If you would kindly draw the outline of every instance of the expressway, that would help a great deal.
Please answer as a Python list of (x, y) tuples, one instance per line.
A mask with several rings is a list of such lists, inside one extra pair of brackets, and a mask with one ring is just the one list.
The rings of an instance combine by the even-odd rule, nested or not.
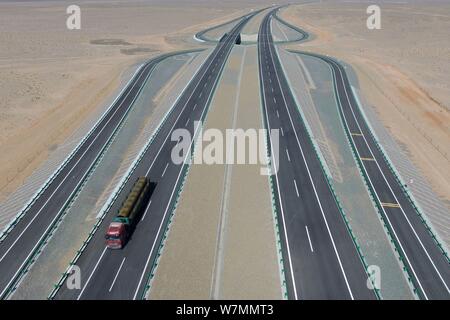
[(332, 69), (334, 79), (335, 89), (340, 106), (340, 114), (350, 138), (350, 142), (355, 149), (357, 158), (366, 177), (366, 181), (375, 197), (380, 212), (402, 257), (418, 295), (422, 299), (450, 299), (450, 265), (448, 259), (437, 245), (403, 190), (388, 165), (358, 107), (352, 92), (351, 86), (343, 67), (333, 59), (321, 55), (309, 54), (323, 60), (329, 64)]
[[(276, 202), (288, 295), (290, 299), (376, 299), (376, 292), (367, 288), (367, 274), (365, 268), (329, 186), (306, 130), (284, 74), (273, 43), (270, 20), (277, 8), (266, 15), (259, 30), (258, 43), (259, 66), (265, 123), (267, 130), (279, 129), (279, 164), (272, 153), (271, 157), (276, 171), (272, 178), (274, 185)], [(269, 149), (274, 151), (274, 143), (269, 135)]]
[[(205, 37), (205, 34), (215, 29), (221, 28), (227, 25), (236, 23), (236, 25), (238, 21), (242, 19), (246, 16), (241, 16), (225, 22), (221, 24), (213, 26), (209, 28), (202, 30), (198, 32), (194, 35), (194, 39), (198, 39), (199, 41), (208, 42), (218, 42), (218, 40), (212, 40), (207, 37)], [(265, 8), (264, 8), (253, 11), (253, 14), (256, 15), (261, 12), (268, 8), (269, 7)]]
[(146, 63), (138, 69), (133, 78), (79, 147), (71, 156), (63, 167), (56, 173), (51, 182), (26, 209), (14, 226), (9, 228), (7, 233), (4, 233), (0, 243), (0, 298), (3, 299), (8, 297), (14, 287), (22, 277), (34, 258), (37, 254), (62, 215), (67, 205), (84, 181), (105, 149), (130, 109), (134, 101), (139, 94), (147, 79), (157, 64), (169, 55), (162, 55)]
[[(177, 101), (168, 117), (163, 123), (150, 146), (147, 150), (125, 186), (123, 191), (113, 204), (99, 228), (75, 264), (81, 269), (82, 284), (80, 289), (70, 289), (64, 283), (52, 298), (57, 299), (140, 299), (144, 298), (147, 284), (159, 251), (160, 244), (164, 236), (167, 224), (171, 215), (189, 163), (175, 164), (171, 159), (171, 151), (179, 141), (172, 141), (171, 135), (174, 130), (181, 128), (187, 128), (192, 135), (196, 134), (193, 121), (199, 121), (204, 119), (208, 110), (209, 103), (224, 66), (240, 31), (245, 24), (253, 15), (248, 15), (239, 23), (221, 40), (194, 77)], [(149, 202), (130, 240), (122, 250), (110, 250), (105, 247), (104, 235), (109, 224), (135, 180), (140, 176), (148, 176), (153, 183), (153, 191)]]

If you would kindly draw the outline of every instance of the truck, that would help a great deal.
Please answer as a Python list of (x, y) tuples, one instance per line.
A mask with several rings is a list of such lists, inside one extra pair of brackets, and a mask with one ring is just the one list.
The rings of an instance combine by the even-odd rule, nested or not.
[(122, 249), (125, 245), (133, 232), (140, 217), (148, 202), (150, 194), (150, 179), (147, 177), (138, 177), (131, 190), (125, 199), (116, 215), (110, 224), (105, 235), (106, 241), (106, 246), (111, 249)]

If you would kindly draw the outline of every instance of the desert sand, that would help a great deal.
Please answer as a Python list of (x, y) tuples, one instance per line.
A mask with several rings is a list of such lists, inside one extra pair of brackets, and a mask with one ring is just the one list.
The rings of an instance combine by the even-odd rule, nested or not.
[[(174, 216), (149, 292), (149, 298), (155, 299), (282, 299), (282, 282), (279, 269), (269, 183), (267, 176), (260, 175), (260, 165), (193, 164), (190, 168)], [(259, 97), (259, 88), (256, 47), (237, 46), (233, 50), (223, 72), (204, 124), (204, 129), (214, 128), (220, 130), (225, 136), (225, 130), (230, 128), (257, 129), (263, 126), (260, 112)]]
[(192, 4), (184, 1), (99, 1), (77, 1), (81, 9), (81, 30), (67, 30), (66, 25), (66, 7), (73, 3), (69, 1), (9, 2), (0, 2), (0, 166), (0, 202), (24, 182), (25, 178), (46, 160), (49, 153), (59, 145), (99, 107), (119, 91), (121, 83), (121, 75), (137, 64), (160, 53), (202, 46), (192, 39), (193, 34), (205, 28), (222, 23), (249, 12), (252, 2), (241, 6), (237, 0), (223, 4), (218, 1), (197, 1)]
[[(217, 237), (221, 211), (221, 201), (224, 190), (225, 169), (224, 165), (218, 164), (209, 165), (193, 164), (190, 168), (175, 213), (158, 267), (149, 292), (151, 299), (209, 299), (211, 295), (217, 243)], [(224, 131), (232, 126), (232, 114), (230, 110), (234, 103), (237, 92), (235, 84), (238, 79), (238, 73), (242, 58), (238, 51), (234, 50), (229, 57), (227, 67), (223, 70), (222, 79), (218, 85), (204, 124), (204, 130), (215, 128)]]
[(433, 190), (450, 206), (450, 66), (449, 62), (450, 50), (450, 39), (448, 35), (450, 28), (450, 3), (422, 4), (381, 4), (381, 30), (370, 30), (366, 28), (366, 4), (329, 2), (291, 6), (282, 11), (281, 17), (315, 35), (313, 41), (300, 45), (291, 45), (287, 48), (317, 52), (334, 56), (350, 64), (356, 71), (363, 94), (375, 109), (382, 121), (432, 186)]

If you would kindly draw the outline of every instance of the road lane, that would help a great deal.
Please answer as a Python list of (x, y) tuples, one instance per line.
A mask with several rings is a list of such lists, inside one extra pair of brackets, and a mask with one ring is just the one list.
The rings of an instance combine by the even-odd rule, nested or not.
[(367, 276), (364, 266), (329, 187), (302, 120), (285, 78), (273, 44), (270, 26), (270, 20), (276, 9), (266, 16), (260, 28), (258, 45), (259, 49), (260, 74), (263, 96), (266, 125), (268, 129), (282, 129), (279, 148), (288, 150), (289, 157), (280, 157), (279, 164), (275, 163), (279, 170), (274, 176), (277, 207), (277, 213), (281, 222), (282, 246), (285, 259), (284, 264), (287, 271), (288, 292), (290, 299), (376, 299), (373, 291), (368, 289), (366, 284)]
[(420, 299), (450, 299), (450, 264), (448, 259), (433, 239), (431, 234), (402, 189), (386, 161), (360, 111), (351, 90), (351, 86), (343, 67), (333, 59), (318, 55), (312, 55), (326, 61), (332, 69), (335, 83), (335, 88), (340, 106), (340, 113), (344, 124), (349, 133), (350, 142), (355, 148), (358, 159), (361, 161), (362, 169), (366, 175), (366, 180), (374, 194), (379, 210), (389, 229), (395, 242), (403, 257), (403, 261), (409, 272)]
[(105, 115), (67, 162), (54, 177), (52, 181), (30, 205), (18, 221), (1, 240), (0, 245), (0, 298), (7, 298), (16, 284), (21, 278), (32, 262), (31, 258), (36, 256), (66, 207), (107, 146), (112, 137), (126, 116), (134, 101), (157, 64), (169, 55), (162, 55), (144, 64), (138, 71), (119, 97), (112, 105)]
[[(232, 47), (240, 29), (247, 22), (248, 17), (240, 22), (227, 37), (221, 41), (183, 93), (147, 151), (124, 189), (123, 195), (115, 202), (104, 221), (78, 260), (77, 265), (81, 268), (82, 272), (89, 281), (84, 284), (84, 290), (68, 290), (64, 284), (56, 294), (55, 299), (142, 299), (148, 278), (154, 262), (157, 257), (160, 243), (164, 236), (165, 229), (179, 189), (183, 179), (187, 164), (174, 164), (171, 160), (171, 151), (178, 141), (173, 141), (169, 138), (174, 129), (181, 128), (186, 128), (193, 136), (194, 132), (194, 121), (202, 120), (206, 115), (210, 99)], [(109, 223), (118, 209), (121, 202), (137, 176), (147, 175), (155, 185), (151, 199), (144, 213), (145, 219), (138, 224), (130, 240), (122, 250), (107, 250), (103, 256), (101, 254), (105, 247), (104, 234)], [(114, 276), (125, 256), (126, 261), (114, 282)], [(110, 288), (113, 281), (115, 286)], [(185, 124), (190, 120), (186, 127)]]

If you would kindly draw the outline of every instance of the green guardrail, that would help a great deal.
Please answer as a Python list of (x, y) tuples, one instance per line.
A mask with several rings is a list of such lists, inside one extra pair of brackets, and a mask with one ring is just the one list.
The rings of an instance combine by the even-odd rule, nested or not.
[[(70, 153), (63, 162), (51, 175), (44, 183), (36, 193), (32, 196), (30, 201), (23, 207), (15, 217), (11, 223), (3, 230), (0, 236), (0, 243), (3, 242), (6, 237), (12, 230), (22, 219), (25, 214), (28, 210), (36, 201), (39, 197), (48, 187), (54, 180), (61, 171), (65, 168), (67, 164), (90, 136), (91, 136), (101, 122), (105, 117), (131, 82), (132, 78), (124, 87), (122, 90), (94, 125), (89, 131), (81, 140), (77, 145)], [(133, 77), (145, 66), (145, 62), (134, 73)]]
[[(158, 264), (164, 248), (165, 243), (169, 233), (180, 197), (185, 184), (185, 182), (191, 166), (189, 165), (184, 165), (183, 169), (183, 178), (177, 191), (177, 194), (171, 205), (169, 217), (165, 226), (165, 230), (160, 240), (156, 257), (154, 260), (145, 284), (141, 299), (145, 299), (150, 288), (155, 275)], [(206, 106), (200, 119), (202, 123), (206, 120), (210, 105), (212, 101), (212, 98), (216, 90), (218, 85), (221, 81), (223, 76), (223, 71), (228, 60), (229, 55), (233, 47), (232, 46), (219, 72), (219, 76), (215, 82), (212, 89), (207, 101), (206, 102)], [(193, 156), (195, 152), (196, 143), (194, 143), (191, 152), (191, 161)], [(195, 136), (193, 141), (197, 142), (197, 138)]]
[[(369, 182), (369, 178), (361, 160), (358, 156), (357, 150), (351, 138), (351, 134), (347, 126), (343, 125), (348, 140), (351, 146), (353, 156), (357, 163), (360, 172), (364, 178), (365, 184), (369, 191), (371, 196), (372, 201), (375, 203), (378, 212), (382, 220), (391, 242), (394, 246), (394, 248), (398, 255), (399, 259), (404, 267), (403, 268), (407, 275), (408, 282), (413, 285), (413, 290), (416, 295), (417, 293), (417, 288), (411, 279), (413, 279), (410, 268), (407, 265), (405, 257), (403, 252), (400, 248), (399, 243), (393, 235), (393, 231), (389, 223), (388, 224), (384, 215), (382, 206), (380, 202), (376, 197), (376, 193), (372, 186)], [(339, 112), (342, 120), (344, 116), (341, 108), (342, 108), (340, 100), (338, 96), (336, 96), (339, 101), (338, 103), (340, 106)], [(333, 82), (335, 89), (335, 95), (337, 91), (336, 83), (333, 77)]]
[[(395, 168), (392, 164), (390, 159), (385, 152), (383, 148), (374, 134), (371, 129), (369, 132), (377, 148), (382, 155), (384, 160), (400, 187), (405, 196), (411, 204), (417, 214), (432, 238), (435, 243), (446, 259), (449, 261), (448, 254), (443, 246), (429, 225), (427, 221), (423, 216), (420, 208), (416, 204), (412, 197), (410, 196), (409, 191), (405, 186)], [(370, 128), (370, 124), (365, 117), (364, 113), (361, 108), (361, 106), (357, 103), (359, 111), (362, 114), (368, 128)], [(404, 254), (402, 252), (402, 259), (405, 260)], [(335, 62), (339, 67), (341, 67), (339, 63)], [(419, 289), (415, 288), (416, 292)], [(342, 72), (344, 70), (341, 68)], [(377, 204), (380, 206), (382, 204)]]
[[(294, 100), (295, 101), (300, 120), (307, 133), (308, 138), (312, 145), (316, 155), (319, 161), (321, 169), (327, 183), (328, 187), (331, 192), (339, 210), (351, 238), (357, 250), (360, 259), (365, 269), (368, 279), (371, 279), (371, 274), (368, 269), (369, 265), (367, 264), (366, 259), (359, 244), (356, 236), (355, 236), (345, 213), (345, 211), (333, 187), (333, 184), (325, 169), (323, 161), (319, 148), (312, 137), (312, 133), (310, 128), (305, 121), (303, 112), (300, 108), (296, 97), (292, 91), (289, 79), (287, 76), (286, 79), (289, 85), (289, 91)], [(374, 291), (377, 299), (382, 299), (381, 293), (379, 289), (375, 285), (372, 280), (371, 280)], [(281, 61), (278, 54), (278, 50), (275, 50), (279, 61)], [(283, 64), (280, 63), (282, 67), (284, 74), (286, 74)]]
[[(54, 285), (52, 290), (46, 299), (53, 299), (69, 275), (72, 268), (74, 266), (100, 226), (116, 199), (123, 189), (152, 142), (169, 116), (172, 112), (173, 108), (166, 114), (154, 133), (145, 147), (141, 151), (139, 155), (131, 166), (128, 172), (119, 184), (119, 188), (115, 191), (113, 196), (103, 213), (96, 222), (90, 231), (87, 238), (83, 242), (80, 248), (76, 252), (76, 254), (70, 263), (66, 271), (62, 273), (61, 277), (58, 282)], [(161, 62), (167, 58), (178, 55), (203, 51), (203, 49), (197, 49), (193, 50), (185, 50), (172, 53), (164, 54), (149, 61), (160, 59), (149, 74), (145, 81), (146, 82), (148, 78), (154, 70), (155, 67)], [(114, 134), (114, 138), (122, 126), (124, 122), (123, 122)], [(108, 145), (113, 142), (111, 140)], [(138, 93), (136, 97), (140, 94)]]
[[(169, 216), (165, 225), (163, 234), (160, 239), (156, 255), (145, 283), (144, 289), (141, 296), (141, 300), (146, 299), (147, 294), (151, 287), (152, 282), (155, 276), (156, 272), (159, 262), (161, 256), (172, 224), (176, 209), (178, 205), (181, 194), (185, 184), (186, 179), (189, 173), (190, 165), (184, 165), (183, 168), (182, 179), (175, 198), (172, 202), (171, 206), (169, 210), (170, 212)], [(194, 151), (193, 149), (191, 155)]]
[[(17, 289), (18, 284), (22, 278), (29, 270), (43, 250), (46, 244), (48, 243), (70, 208), (76, 199), (94, 171), (103, 158), (105, 153), (115, 139), (118, 133), (125, 123), (125, 120), (131, 109), (130, 107), (123, 116), (119, 125), (114, 130), (109, 140), (102, 148), (94, 160), (93, 163), (74, 190), (70, 195), (51, 224), (48, 229), (43, 235), (41, 239), (21, 269), (20, 272), (16, 274), (9, 288), (1, 298), (3, 299), (7, 297)], [(155, 69), (155, 64), (147, 76), (144, 82), (145, 83)], [(143, 86), (139, 90), (133, 102), (139, 94)], [(155, 58), (160, 59), (161, 57)]]
[(341, 119), (342, 124), (349, 144), (351, 148), (353, 156), (357, 164), (358, 169), (360, 173), (363, 177), (364, 182), (369, 192), (371, 199), (375, 206), (380, 217), (383, 222), (383, 225), (398, 257), (403, 266), (403, 270), (406, 274), (408, 282), (412, 285), (414, 293), (417, 294), (417, 289), (412, 281), (412, 276), (410, 271), (407, 267), (403, 253), (400, 249), (399, 245), (392, 233), (391, 229), (386, 221), (381, 204), (377, 199), (375, 191), (370, 183), (362, 162), (358, 155), (356, 148), (351, 138), (350, 132), (348, 128), (343, 121), (342, 105), (338, 95), (337, 94), (337, 88), (334, 76), (334, 71), (330, 68), (333, 75), (333, 82), (335, 97), (338, 103), (339, 107), (339, 112)]
[[(379, 142), (379, 139), (375, 135), (374, 131), (371, 127), (370, 123), (367, 118), (360, 104), (356, 98), (357, 106), (366, 123), (366, 125), (370, 128), (369, 132), (377, 148), (380, 152), (382, 154), (383, 158), (394, 177), (396, 181), (399, 185), (402, 191), (416, 212), (435, 243), (438, 247), (448, 262), (450, 262), (448, 253), (442, 243), (433, 230), (424, 215), (421, 208), (416, 203), (413, 196), (406, 186), (400, 175), (390, 159), (387, 153)], [(353, 92), (353, 86), (352, 89)]]
[[(274, 229), (276, 238), (276, 242), (278, 262), (280, 272), (281, 288), (283, 299), (288, 300), (288, 294), (286, 276), (286, 270), (285, 270), (280, 231), (278, 216), (278, 211), (276, 203), (282, 200), (278, 197), (278, 193), (274, 189), (274, 184), (273, 180), (272, 175), (268, 175), (268, 179), (269, 185), (271, 191), (271, 195), (272, 213), (274, 221)], [(264, 110), (265, 100), (260, 89), (260, 106), (261, 110), (262, 120), (263, 127), (268, 128), (268, 124), (266, 122), (265, 112)], [(271, 150), (268, 145), (268, 141), (270, 133), (269, 131), (265, 137), (266, 155), (267, 165), (271, 165), (272, 163), (269, 150)], [(259, 69), (258, 76), (259, 80), (260, 88), (264, 88), (260, 74), (260, 67)], [(260, 66), (261, 61), (258, 53), (258, 66)], [(258, 51), (259, 54), (259, 48)]]
[[(387, 222), (385, 217), (383, 213), (383, 209), (381, 205), (377, 199), (375, 191), (369, 182), (369, 179), (363, 165), (361, 159), (356, 155), (358, 154), (355, 146), (351, 138), (351, 135), (349, 130), (345, 124), (342, 111), (342, 106), (338, 95), (337, 94), (337, 89), (334, 70), (329, 66), (332, 74), (333, 74), (333, 84), (336, 101), (338, 102), (339, 108), (338, 108), (341, 120), (347, 139), (352, 151), (353, 156), (358, 166), (360, 172), (364, 179), (365, 184), (369, 192), (371, 199), (374, 204), (383, 223), (383, 225), (398, 257), (403, 266), (403, 270), (406, 274), (408, 282), (412, 286), (414, 294), (418, 295), (417, 294), (418, 290), (414, 283), (412, 279), (411, 271), (407, 265), (405, 257), (397, 241), (393, 235), (393, 231)], [(314, 54), (307, 52), (293, 51), (291, 52), (309, 55), (323, 60), (329, 65), (327, 58)]]

